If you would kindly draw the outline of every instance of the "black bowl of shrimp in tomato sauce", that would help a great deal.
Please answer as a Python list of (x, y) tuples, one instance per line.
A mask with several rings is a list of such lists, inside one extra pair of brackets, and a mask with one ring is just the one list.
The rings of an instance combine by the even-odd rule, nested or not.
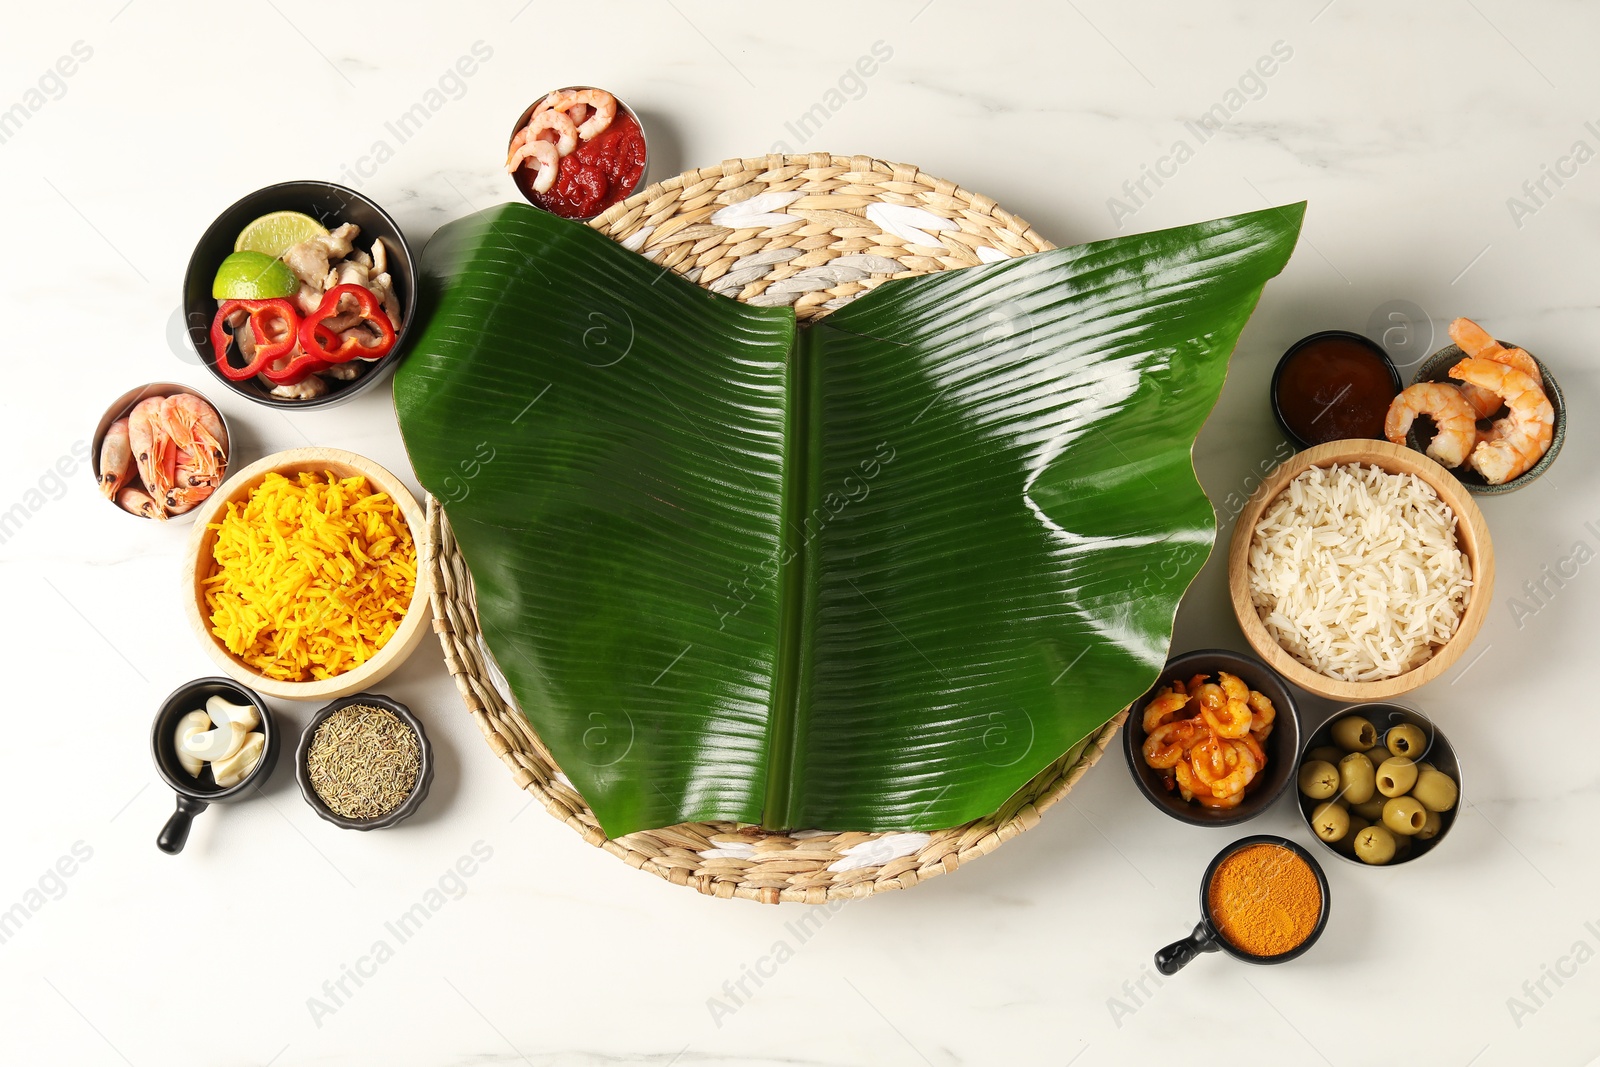
[(521, 194), (534, 206), (565, 218), (582, 221), (592, 219), (639, 190), (645, 184), (648, 153), (644, 129), (636, 113), (614, 94), (592, 86), (571, 86), (551, 91), (528, 107), (514, 125), (508, 146), (506, 168)]
[(1294, 777), (1300, 738), (1298, 712), (1290, 689), (1272, 669), (1255, 657), (1223, 649), (1202, 649), (1171, 657), (1149, 691), (1132, 703), (1123, 733), (1125, 756), (1137, 787), (1153, 805), (1177, 820), (1201, 826), (1231, 826), (1252, 819), (1272, 805)]

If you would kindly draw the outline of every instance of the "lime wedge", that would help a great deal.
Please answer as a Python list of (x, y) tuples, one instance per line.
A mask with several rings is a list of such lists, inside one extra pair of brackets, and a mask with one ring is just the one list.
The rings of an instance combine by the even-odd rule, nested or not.
[(313, 217), (300, 212), (285, 210), (264, 215), (248, 224), (236, 238), (235, 251), (250, 251), (259, 252), (275, 258), (280, 256), (292, 246), (315, 236), (326, 235), (329, 231)]
[(233, 252), (226, 257), (219, 268), (213, 282), (213, 297), (220, 299), (239, 299), (254, 300), (287, 297), (298, 289), (298, 280), (286, 264), (274, 257), (257, 251)]

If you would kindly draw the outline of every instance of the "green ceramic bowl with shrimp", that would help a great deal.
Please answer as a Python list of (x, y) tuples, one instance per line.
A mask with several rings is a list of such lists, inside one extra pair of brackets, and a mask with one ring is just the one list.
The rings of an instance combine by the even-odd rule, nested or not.
[[(1541, 459), (1524, 473), (1501, 484), (1490, 484), (1476, 471), (1464, 464), (1450, 471), (1470, 493), (1477, 495), (1498, 495), (1514, 492), (1534, 482), (1550, 468), (1563, 445), (1566, 433), (1566, 410), (1561, 388), (1546, 364), (1534, 356), (1534, 360), (1540, 369), (1543, 389), (1553, 408), (1554, 420), (1551, 442)], [(1433, 353), (1418, 367), (1411, 384), (1426, 382), (1456, 383), (1449, 375), (1450, 368), (1467, 356), (1458, 345), (1451, 344)], [(1419, 451), (1424, 451), (1431, 440), (1431, 433), (1420, 435), (1418, 425), (1414, 423), (1406, 444)], [(1508, 348), (1520, 347), (1510, 342), (1500, 341), (1501, 346)], [(1431, 432), (1432, 422), (1428, 419), (1428, 427)]]
[[(174, 382), (153, 382), (128, 390), (109, 405), (102, 414), (91, 441), (91, 470), (97, 484), (104, 492), (108, 472), (102, 469), (106, 436), (115, 422), (128, 416), (141, 401), (153, 397), (187, 394), (198, 398), (215, 412), (222, 429), (221, 443), (225, 452), (216, 479), (218, 486), (226, 479), (234, 458), (231, 434), (226, 418), (219, 406), (197, 389)], [(165, 521), (180, 524), (188, 524), (200, 510), (197, 505), (183, 512), (165, 515)], [(148, 521), (152, 517), (130, 511), (108, 496), (107, 506), (130, 518)], [(136, 467), (130, 478), (131, 485), (142, 485)]]

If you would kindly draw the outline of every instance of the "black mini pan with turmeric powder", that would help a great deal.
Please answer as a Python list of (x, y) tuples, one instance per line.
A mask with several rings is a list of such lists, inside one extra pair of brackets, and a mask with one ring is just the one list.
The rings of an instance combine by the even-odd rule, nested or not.
[(1326, 925), (1329, 913), (1329, 888), (1324, 872), (1313, 856), (1299, 845), (1276, 835), (1256, 835), (1234, 842), (1218, 853), (1207, 868), (1200, 886), (1201, 919), (1189, 936), (1155, 953), (1156, 968), (1164, 975), (1174, 974), (1202, 953), (1221, 951), (1241, 961), (1258, 964), (1280, 964), (1300, 957), (1315, 943)]

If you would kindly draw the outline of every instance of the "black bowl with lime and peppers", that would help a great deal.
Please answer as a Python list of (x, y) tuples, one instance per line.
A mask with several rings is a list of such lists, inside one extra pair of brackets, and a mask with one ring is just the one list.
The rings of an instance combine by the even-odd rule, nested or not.
[[(352, 189), (325, 181), (303, 180), (277, 184), (253, 192), (224, 210), (203, 234), (192, 253), (185, 276), (183, 298), (186, 331), (191, 345), (208, 371), (233, 393), (266, 406), (283, 409), (308, 409), (334, 406), (367, 391), (386, 379), (404, 353), (415, 314), (418, 281), (412, 252), (397, 222), (373, 201)], [(306, 399), (292, 399), (271, 395), (272, 386), (254, 375), (235, 381), (244, 360), (231, 342), (226, 352), (218, 352), (212, 336), (220, 302), (213, 295), (213, 282), (222, 263), (234, 250), (239, 234), (255, 219), (281, 210), (306, 213), (331, 231), (347, 222), (360, 228), (354, 245), (368, 251), (374, 242), (382, 240), (399, 316), (399, 324), (392, 324), (393, 340), (376, 359), (354, 358), (347, 360), (356, 375), (351, 381), (324, 377), (326, 393)], [(268, 318), (263, 322), (280, 333), (291, 326)], [(219, 366), (219, 358), (236, 370), (232, 377)], [(298, 315), (291, 327), (302, 326), (306, 318)]]

